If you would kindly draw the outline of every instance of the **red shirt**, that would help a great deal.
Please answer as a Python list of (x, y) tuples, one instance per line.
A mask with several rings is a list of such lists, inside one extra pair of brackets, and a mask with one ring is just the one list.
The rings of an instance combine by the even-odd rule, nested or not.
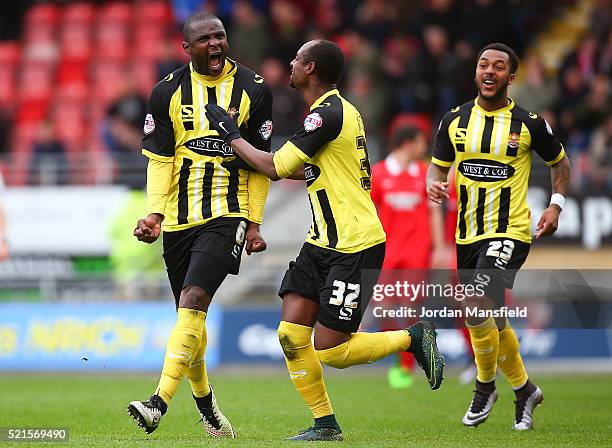
[(387, 236), (385, 261), (383, 267), (389, 269), (429, 269), (432, 245), (429, 205), (426, 190), (426, 180), (427, 164), (422, 161), (412, 162), (406, 169), (402, 169), (392, 154), (372, 167), (372, 189), (371, 196), (377, 208), (378, 214)]

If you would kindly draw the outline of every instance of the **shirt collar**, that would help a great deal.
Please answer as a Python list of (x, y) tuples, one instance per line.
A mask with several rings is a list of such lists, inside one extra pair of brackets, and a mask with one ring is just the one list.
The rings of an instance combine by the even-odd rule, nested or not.
[(482, 108), (478, 103), (477, 98), (474, 100), (475, 108), (478, 112), (479, 112), (484, 115), (493, 115), (512, 110), (515, 104), (513, 100), (510, 98), (508, 98), (509, 102), (508, 103), (505, 107), (492, 111), (487, 111)]
[(193, 77), (197, 80), (202, 83), (210, 86), (219, 84), (226, 80), (228, 77), (233, 76), (237, 68), (236, 62), (230, 59), (231, 58), (226, 58), (223, 70), (219, 76), (215, 77), (203, 75), (195, 71), (191, 62), (189, 64), (191, 73)]
[(328, 97), (332, 95), (339, 95), (339, 93), (338, 89), (333, 89), (331, 90), (326, 92), (316, 100), (310, 108), (310, 110), (312, 110), (317, 107)]

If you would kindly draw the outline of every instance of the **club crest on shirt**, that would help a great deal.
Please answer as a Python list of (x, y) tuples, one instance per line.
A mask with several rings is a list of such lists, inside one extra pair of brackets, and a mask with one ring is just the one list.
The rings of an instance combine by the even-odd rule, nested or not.
[(264, 140), (268, 140), (270, 138), (273, 131), (273, 124), (271, 120), (266, 120), (262, 125), (259, 130), (260, 135), (261, 135)]
[(508, 147), (514, 149), (518, 148), (520, 144), (520, 133), (516, 133), (514, 132), (509, 134), (508, 141)]
[(305, 118), (304, 123), (304, 128), (307, 132), (311, 132), (318, 128), (322, 126), (323, 122), (322, 116), (315, 112), (310, 114)]
[(143, 129), (143, 130), (146, 136), (147, 135), (153, 132), (155, 128), (155, 123), (152, 114), (147, 114), (145, 118)]

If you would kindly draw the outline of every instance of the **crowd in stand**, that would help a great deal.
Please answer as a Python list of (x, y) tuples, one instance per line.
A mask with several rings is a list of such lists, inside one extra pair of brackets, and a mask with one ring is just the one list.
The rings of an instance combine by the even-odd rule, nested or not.
[[(275, 134), (291, 134), (303, 115), (304, 105), (300, 97), (287, 86), (289, 63), (304, 41), (319, 37), (333, 40), (339, 44), (347, 57), (347, 68), (340, 86), (344, 94), (362, 113), (370, 139), (375, 143), (374, 159), (384, 156), (385, 140), (395, 123), (409, 121), (421, 124), (430, 133), (444, 112), (475, 97), (476, 93), (473, 83), (475, 60), (478, 50), (487, 43), (500, 41), (511, 45), (523, 56), (552, 18), (575, 1), (463, 0), (216, 0), (171, 0), (172, 18), (160, 39), (156, 65), (156, 79), (185, 62), (180, 55), (180, 24), (191, 13), (204, 9), (215, 12), (226, 24), (231, 56), (262, 74), (273, 90)], [(522, 87), (509, 93), (524, 107), (544, 115), (560, 136), (572, 158), (579, 174), (576, 185), (589, 189), (603, 190), (612, 187), (612, 86), (610, 80), (612, 69), (612, 6), (608, 0), (597, 0), (588, 30), (575, 47), (569, 49), (558, 71), (550, 74), (536, 56), (522, 58)], [(134, 114), (142, 114), (144, 92), (152, 86), (123, 88), (122, 93), (106, 105), (106, 113), (97, 130), (103, 148), (110, 154), (130, 152), (134, 140), (130, 131), (140, 132), (141, 122)], [(5, 109), (0, 115), (0, 150), (7, 153), (11, 140), (6, 128), (12, 125), (10, 110)], [(139, 48), (131, 48), (132, 57), (138, 59)]]

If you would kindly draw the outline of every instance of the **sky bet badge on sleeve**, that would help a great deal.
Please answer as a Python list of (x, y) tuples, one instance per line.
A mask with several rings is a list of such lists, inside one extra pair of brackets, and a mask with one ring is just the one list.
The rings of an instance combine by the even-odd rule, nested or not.
[(151, 113), (147, 114), (145, 118), (143, 130), (145, 134), (146, 135), (147, 135), (154, 131), (155, 127), (155, 123)]
[(264, 140), (268, 140), (270, 138), (273, 131), (273, 124), (271, 120), (266, 120), (261, 126), (259, 132), (262, 137)]
[(305, 119), (304, 123), (304, 127), (307, 132), (311, 132), (318, 128), (322, 126), (323, 122), (322, 118), (319, 114), (315, 112), (308, 115)]

